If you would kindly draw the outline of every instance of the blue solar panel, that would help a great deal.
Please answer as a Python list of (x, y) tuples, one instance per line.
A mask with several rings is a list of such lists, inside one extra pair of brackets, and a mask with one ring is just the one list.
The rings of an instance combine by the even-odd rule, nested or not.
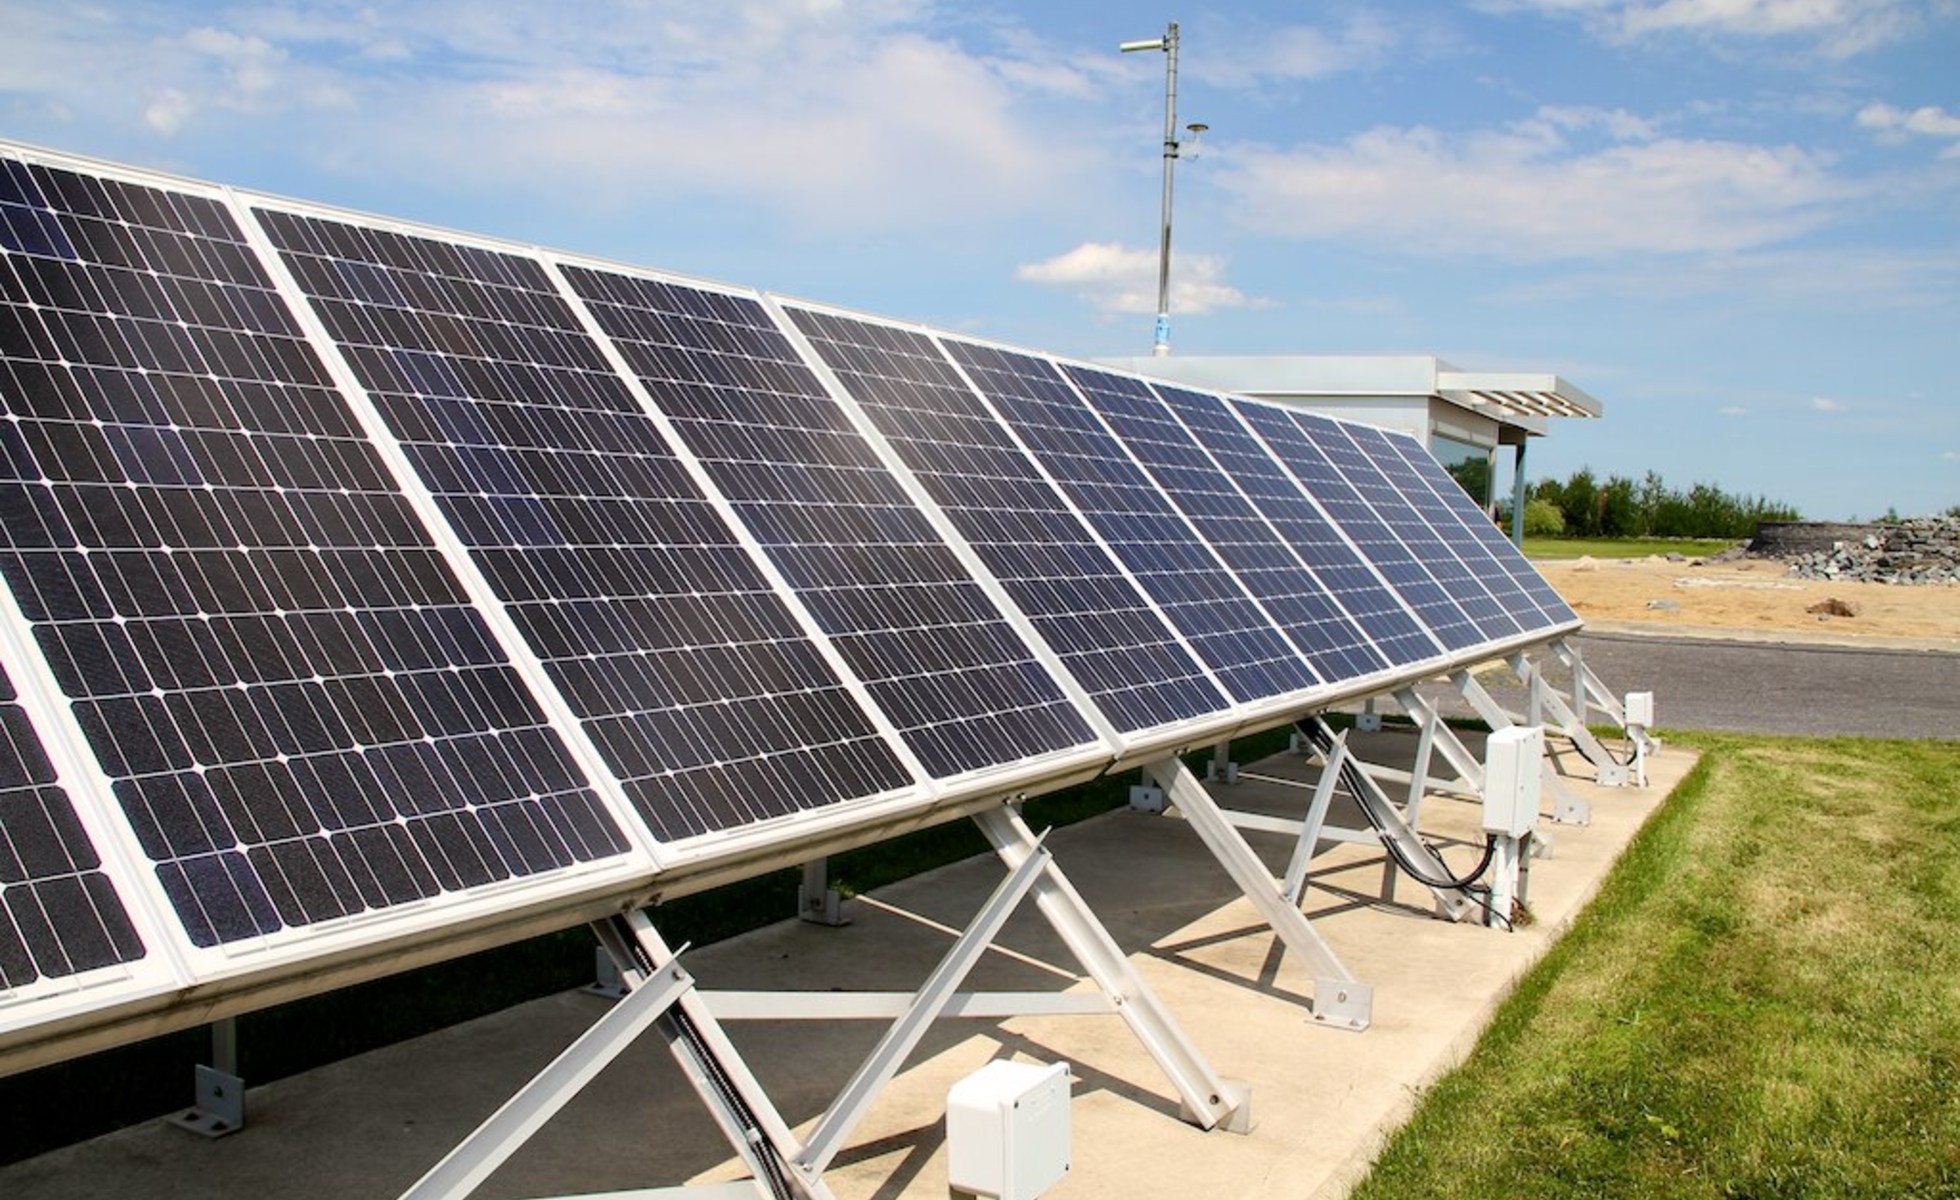
[(1263, 700), (1313, 688), (1321, 682), (1309, 665), (1208, 548), (1049, 360), (948, 338), (950, 353), (1065, 493), (1232, 694), (1239, 701)]
[(567, 277), (680, 436), (932, 777), (948, 777), (1087, 745), (1095, 736), (1026, 642), (1013, 629), (756, 299), (624, 274), (576, 267)]
[(1451, 651), (1465, 650), (1487, 640), (1468, 616), (1339, 471), (1318, 443), (1340, 432), (1332, 421), (1258, 402), (1239, 401), (1232, 404), (1272, 452), (1403, 601), (1421, 617), (1429, 632)]
[(1084, 367), (1067, 366), (1064, 371), (1163, 490), (1324, 679), (1335, 681), (1354, 679), (1385, 669), (1387, 661), (1321, 582), (1264, 518), (1151, 387), (1140, 380)]
[(1105, 549), (1014, 442), (1010, 434), (961, 378), (935, 343), (922, 334), (878, 323), (791, 306), (789, 315), (889, 442), (1118, 730), (1128, 732), (1223, 712), (1230, 703)]
[(190, 941), (211, 947), (620, 855), (628, 845), (509, 663), (327, 377), (228, 211), (211, 198), (10, 162), (0, 282), (0, 505), (0, 569)]
[[(1414, 477), (1399, 479), (1397, 484), (1407, 493), (1417, 484), (1425, 485), (1443, 511), (1431, 513), (1431, 524), (1442, 531), (1453, 521), (1481, 546), (1492, 564), (1511, 578), (1537, 608), (1549, 626), (1575, 622), (1578, 616), (1544, 577), (1421, 445), (1406, 436), (1381, 435), (1389, 450), (1398, 455)], [(1522, 621), (1525, 611), (1521, 608), (1518, 613)]]
[(1297, 483), (1221, 397), (1156, 383), (1151, 385), (1281, 538), (1337, 600), (1388, 664), (1400, 667), (1438, 655), (1442, 649), (1308, 497)]
[(417, 471), (650, 829), (663, 840), (680, 839), (907, 786), (910, 778), (610, 365), (538, 262), (528, 257), (269, 210), (262, 223)]
[(5, 673), (0, 671), (0, 991), (17, 991), (43, 980), (59, 979), (140, 959), (146, 952), (91, 840), (82, 825)]
[(1328, 458), (1475, 625), (1485, 640), (1496, 641), (1520, 632), (1520, 625), (1471, 569), (1458, 559), (1449, 545), (1410, 504), (1374, 460), (1357, 443), (1356, 434), (1374, 430), (1349, 423), (1324, 421), (1316, 443)]
[[(1405, 511), (1417, 518), (1447, 550), (1448, 555), (1468, 571), (1519, 629), (1535, 630), (1551, 624), (1535, 601), (1492, 555), (1489, 549), (1432, 488), (1419, 477), (1385, 432), (1372, 427), (1352, 426), (1346, 432), (1405, 506)], [(1482, 524), (1497, 532), (1487, 515), (1478, 514)]]

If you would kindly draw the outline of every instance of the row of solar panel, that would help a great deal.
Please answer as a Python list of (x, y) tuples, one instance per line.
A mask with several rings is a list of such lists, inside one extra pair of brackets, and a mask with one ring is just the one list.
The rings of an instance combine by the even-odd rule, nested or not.
[(1396, 435), (880, 321), (16, 151), (0, 153), (0, 656), (7, 673), (0, 772), (0, 1033), (16, 1022), (5, 1003), (129, 975), (142, 960), (178, 985), (255, 968), (251, 952), (390, 936), (389, 914), (436, 926), (536, 898), (515, 881), (588, 889), (733, 843), (795, 842), (840, 813), (931, 805), (977, 789), (1020, 790), (1138, 743), (1191, 741), (1569, 629), (1575, 617), (1419, 446)]

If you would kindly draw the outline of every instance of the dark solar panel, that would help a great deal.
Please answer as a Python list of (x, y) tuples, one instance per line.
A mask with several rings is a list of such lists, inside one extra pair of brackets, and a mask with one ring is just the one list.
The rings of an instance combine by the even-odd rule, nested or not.
[(540, 263), (528, 257), (269, 210), (262, 222), (419, 474), (649, 827), (667, 841), (903, 787), (912, 781), (585, 330)]
[(1221, 397), (1153, 382), (1153, 388), (1231, 480), (1353, 620), (1389, 665), (1402, 666), (1435, 656), (1442, 649), (1308, 497)]
[(93, 846), (4, 673), (0, 673), (0, 991), (17, 990), (43, 979), (61, 978), (142, 958), (145, 950)]
[[(1467, 570), (1520, 629), (1535, 630), (1551, 624), (1535, 601), (1490, 552), (1486, 544), (1415, 471), (1410, 461), (1400, 453), (1388, 434), (1374, 427), (1352, 426), (1347, 430), (1357, 448), (1369, 459), (1406, 507), (1446, 547), (1450, 556)], [(1488, 516), (1473, 508), (1477, 520), (1495, 535), (1498, 531)], [(1453, 490), (1469, 499), (1459, 486)]]
[(1087, 744), (1095, 736), (1024, 640), (1016, 633), (756, 299), (612, 272), (570, 267), (566, 274), (679, 435), (931, 775), (949, 777)]
[[(1410, 437), (1384, 435), (1383, 439), (1410, 469), (1415, 480), (1426, 485), (1452, 520), (1480, 544), (1496, 567), (1509, 575), (1536, 606), (1550, 626), (1578, 621), (1577, 614), (1507, 536), (1498, 528), (1428, 452)], [(1431, 524), (1442, 530), (1448, 525), (1443, 513), (1431, 515)], [(1403, 491), (1411, 491), (1412, 481), (1402, 480)]]
[(1324, 678), (1335, 681), (1359, 678), (1384, 669), (1388, 662), (1318, 580), (1150, 386), (1138, 379), (1071, 365), (1065, 369), (1115, 433), (1213, 549)]
[(1520, 632), (1520, 625), (1474, 571), (1457, 557), (1449, 544), (1397, 488), (1378, 463), (1362, 450), (1356, 436), (1378, 432), (1352, 423), (1326, 421), (1315, 441), (1334, 465), (1473, 622), (1485, 640), (1496, 641)]
[(1214, 555), (1049, 360), (949, 338), (947, 348), (1042, 465), (1238, 701), (1263, 700), (1312, 688), (1321, 683), (1305, 660)]
[(336, 391), (226, 209), (200, 196), (8, 161), (0, 284), (0, 568), (191, 942), (209, 947), (623, 853), (627, 845), (503, 655)]
[(1333, 421), (1258, 402), (1236, 401), (1232, 403), (1265, 444), (1404, 602), (1420, 616), (1429, 631), (1448, 651), (1464, 650), (1486, 640), (1464, 611), (1333, 464), (1317, 443), (1340, 431)]
[(791, 318), (987, 565), (1115, 726), (1129, 732), (1224, 711), (1230, 704), (1150, 604), (929, 338), (908, 329), (791, 307)]

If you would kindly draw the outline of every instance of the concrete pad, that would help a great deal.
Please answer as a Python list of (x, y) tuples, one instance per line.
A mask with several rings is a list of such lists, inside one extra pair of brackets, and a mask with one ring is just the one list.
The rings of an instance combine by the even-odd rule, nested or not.
[[(1250, 1083), (1256, 1128), (1248, 1135), (1201, 1131), (1178, 1120), (1176, 1092), (1116, 1015), (940, 1021), (865, 1117), (826, 1177), (838, 1197), (945, 1196), (944, 1102), (953, 1082), (995, 1057), (1073, 1064), (1073, 1171), (1050, 1195), (1063, 1200), (1133, 1196), (1336, 1197), (1345, 1193), (1427, 1085), (1466, 1054), (1497, 1004), (1583, 906), (1634, 833), (1693, 764), (1672, 748), (1650, 761), (1650, 788), (1612, 790), (1575, 784), (1594, 806), (1589, 827), (1550, 826), (1554, 855), (1534, 863), (1529, 889), (1535, 922), (1515, 932), (1433, 920), (1426, 889), (1401, 879), (1394, 904), (1381, 901), (1382, 855), (1343, 844), (1318, 854), (1305, 910), (1346, 966), (1375, 989), (1372, 1029), (1356, 1034), (1314, 1025), (1308, 1012), (1315, 982), (1291, 960), (1180, 819), (1119, 811), (1054, 833), (1048, 843), (1061, 866), (1218, 1074)], [(604, 1012), (606, 1000), (568, 992), (250, 1091), (246, 1130), (213, 1143), (152, 1123), (0, 1169), (0, 1194), (14, 1198), (396, 1196)], [(476, 1193), (485, 1198), (579, 1194), (740, 1177), (742, 1170), (658, 1038), (649, 1036), (618, 1059)], [(684, 963), (706, 989), (913, 990), (1003, 876), (991, 855), (916, 877), (851, 904), (852, 925), (836, 930), (790, 921), (685, 955)], [(881, 1022), (730, 1023), (729, 1033), (780, 1109), (805, 1135), (885, 1029)], [(1060, 941), (1028, 903), (1012, 919), (966, 983), (969, 990), (1087, 990)], [(1248, 779), (1212, 790), (1225, 807), (1299, 817), (1315, 771), (1295, 755), (1248, 766)], [(1477, 804), (1436, 792), (1425, 799), (1424, 834), (1463, 839), (1446, 856), (1459, 871), (1477, 859)], [(1351, 737), (1365, 761), (1406, 765), (1415, 753), (1412, 731)], [(1276, 874), (1284, 869), (1292, 839), (1257, 833), (1247, 837)], [(1330, 823), (1359, 824), (1337, 806)]]

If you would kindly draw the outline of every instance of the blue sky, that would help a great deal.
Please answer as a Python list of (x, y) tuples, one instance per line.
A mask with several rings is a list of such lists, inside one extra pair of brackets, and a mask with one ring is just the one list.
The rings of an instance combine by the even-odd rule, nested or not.
[(225, 4), (0, 0), (0, 136), (254, 188), (760, 287), (1083, 357), (1148, 352), (1154, 303), (1163, 55), (1117, 53), (1115, 44), (1183, 26), (1180, 120), (1211, 124), (1200, 155), (1179, 164), (1173, 338), (1177, 353), (1434, 353), (1465, 369), (1557, 371), (1607, 403), (1605, 421), (1561, 421), (1533, 451), (1532, 474), (1659, 472), (1676, 486), (1702, 480), (1795, 503), (1812, 517), (1928, 512), (1960, 503), (1960, 410), (1950, 385), (1960, 330), (1960, 5), (1953, 0), (1472, 0), (1468, 3), (1048, 3), (1031, 0), (754, 0)]

